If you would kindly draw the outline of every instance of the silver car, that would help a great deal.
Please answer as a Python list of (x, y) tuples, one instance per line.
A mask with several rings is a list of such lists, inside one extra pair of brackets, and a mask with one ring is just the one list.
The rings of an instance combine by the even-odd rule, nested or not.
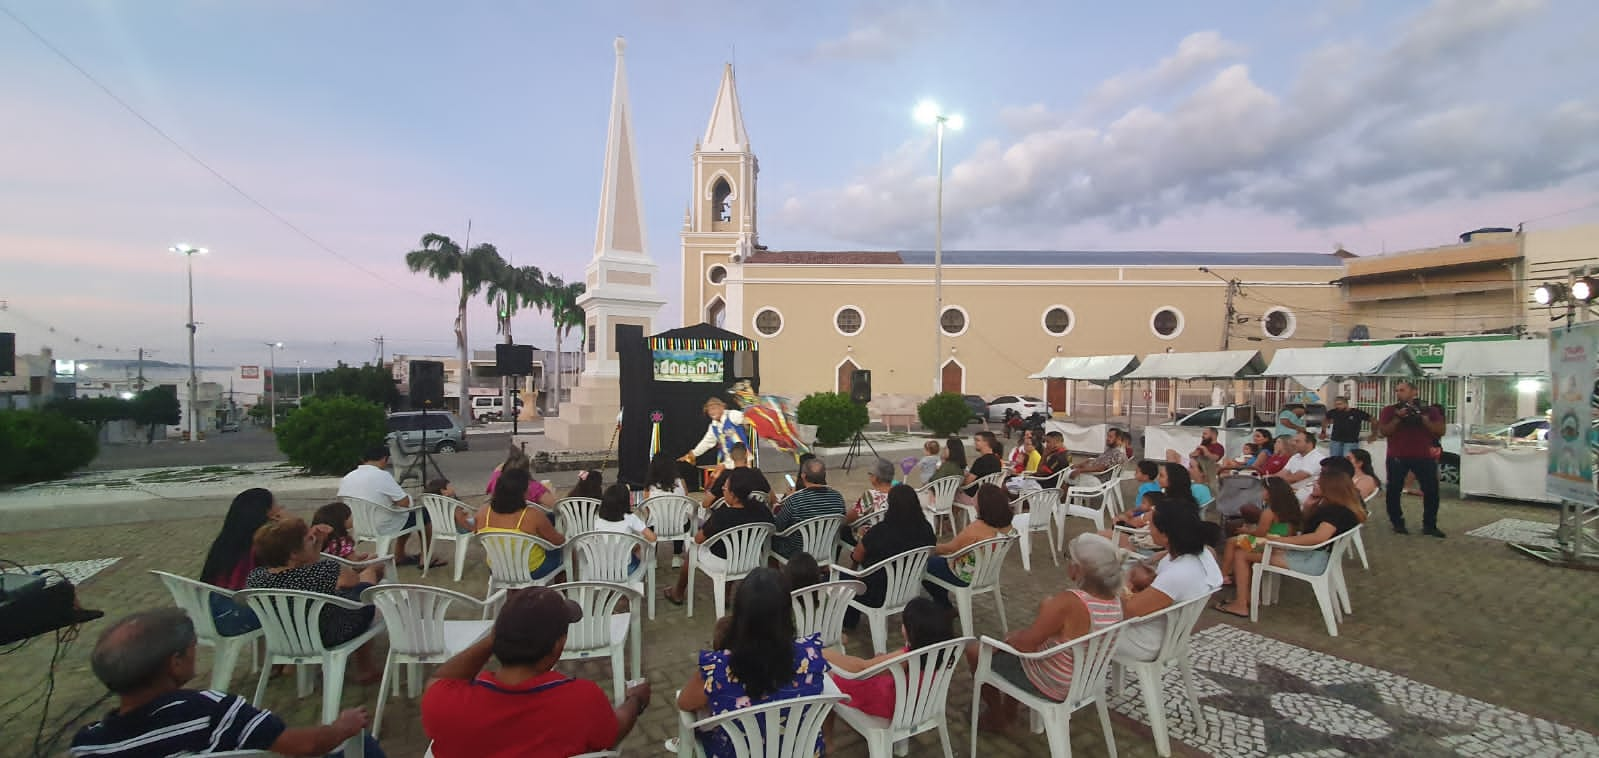
[(459, 450), (466, 450), (468, 446), (464, 426), (453, 414), (441, 411), (407, 411), (388, 414), (389, 438), (398, 438), (401, 451), (412, 454), (422, 448), (425, 433), (427, 449), (433, 453), (453, 453)]

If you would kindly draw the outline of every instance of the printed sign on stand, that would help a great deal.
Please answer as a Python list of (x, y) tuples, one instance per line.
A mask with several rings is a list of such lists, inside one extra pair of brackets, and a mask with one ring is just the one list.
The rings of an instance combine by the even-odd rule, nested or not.
[(1596, 374), (1596, 362), (1599, 358), (1599, 322), (1591, 322), (1553, 330), (1550, 341), (1551, 401), (1547, 487), (1549, 494), (1589, 505), (1596, 504), (1596, 495), (1593, 482), (1594, 456), (1590, 438), (1594, 433), (1595, 412), (1593, 402)]

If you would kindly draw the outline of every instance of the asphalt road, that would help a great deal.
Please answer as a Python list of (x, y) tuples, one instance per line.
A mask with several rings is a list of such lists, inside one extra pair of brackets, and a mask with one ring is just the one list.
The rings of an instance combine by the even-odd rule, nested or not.
[[(281, 462), (286, 460), (269, 429), (248, 426), (239, 432), (215, 435), (194, 443), (164, 440), (148, 444), (102, 445), (99, 455), (88, 468), (94, 470)], [(468, 437), (469, 451), (437, 457), (447, 473), (459, 466), (472, 470), (489, 470), (503, 459), (509, 439), (509, 434), (473, 434)]]

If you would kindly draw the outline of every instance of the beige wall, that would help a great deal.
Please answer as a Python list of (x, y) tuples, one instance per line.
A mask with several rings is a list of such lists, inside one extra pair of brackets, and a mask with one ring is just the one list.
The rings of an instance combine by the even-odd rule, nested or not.
[(1539, 284), (1546, 281), (1566, 281), (1571, 271), (1585, 265), (1592, 266), (1599, 272), (1599, 224), (1583, 224), (1554, 228), (1530, 229), (1524, 235), (1524, 280), (1520, 295), (1530, 330), (1537, 332), (1547, 332), (1549, 324), (1546, 307), (1536, 304), (1532, 299), (1532, 291)]

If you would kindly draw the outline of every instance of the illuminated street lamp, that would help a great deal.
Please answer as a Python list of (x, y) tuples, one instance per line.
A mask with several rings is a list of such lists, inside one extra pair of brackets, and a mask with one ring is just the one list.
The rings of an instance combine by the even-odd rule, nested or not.
[(194, 255), (203, 255), (209, 252), (206, 248), (199, 248), (181, 243), (169, 248), (170, 252), (184, 255), (186, 260), (188, 292), (188, 321), (186, 325), (188, 332), (189, 373), (187, 426), (189, 430), (188, 440), (195, 441), (200, 438), (197, 405), (197, 378), (195, 352), (195, 344), (197, 325), (194, 316), (193, 262)]
[(272, 382), (270, 392), (270, 428), (275, 430), (276, 420), (276, 390), (275, 359), (276, 352), (284, 347), (284, 343), (280, 342), (266, 342), (262, 343), (269, 348), (269, 376)]

